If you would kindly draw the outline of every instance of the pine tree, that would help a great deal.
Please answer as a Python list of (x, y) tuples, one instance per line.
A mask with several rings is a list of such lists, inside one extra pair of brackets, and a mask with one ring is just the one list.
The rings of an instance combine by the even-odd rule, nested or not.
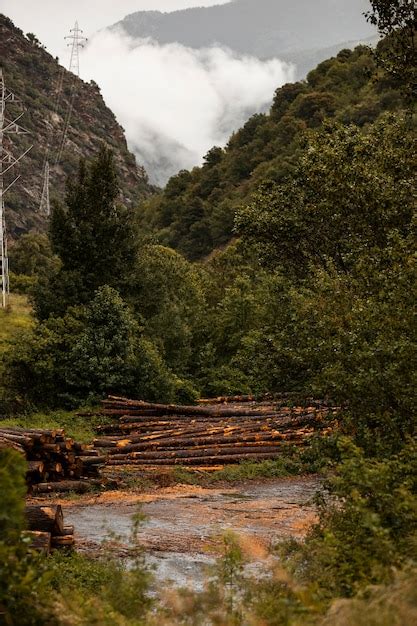
[(135, 234), (132, 216), (126, 208), (117, 202), (119, 195), (119, 184), (112, 152), (104, 146), (95, 160), (88, 165), (83, 159), (80, 163), (77, 178), (68, 182), (65, 204), (58, 204), (54, 207), (51, 220), (50, 235), (52, 250), (61, 260), (61, 269), (47, 280), (40, 288), (35, 298), (35, 306), (39, 318), (43, 319), (52, 314), (64, 314), (69, 305), (86, 304), (91, 300), (99, 286), (108, 285), (117, 288), (122, 294), (126, 289), (128, 280), (133, 268), (135, 257)]

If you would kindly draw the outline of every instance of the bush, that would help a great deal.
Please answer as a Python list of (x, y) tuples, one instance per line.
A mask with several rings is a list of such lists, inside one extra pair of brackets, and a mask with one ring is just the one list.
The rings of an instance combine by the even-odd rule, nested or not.
[(28, 544), (21, 537), (21, 532), (25, 525), (24, 512), (26, 489), (25, 477), (26, 469), (26, 464), (21, 455), (13, 450), (0, 450), (0, 604), (0, 623), (21, 626), (42, 626), (45, 622), (46, 610), (45, 605), (47, 577), (45, 572), (45, 568), (38, 556), (32, 554), (28, 548)]
[(321, 594), (329, 596), (351, 596), (367, 585), (385, 583), (391, 580), (394, 567), (399, 567), (409, 560), (414, 562), (417, 557), (417, 444), (412, 440), (399, 454), (383, 460), (370, 460), (348, 439), (340, 441), (343, 460), (336, 472), (327, 482), (327, 494), (320, 499), (320, 520), (310, 533), (302, 547), (295, 550), (296, 573), (305, 581), (314, 583)]

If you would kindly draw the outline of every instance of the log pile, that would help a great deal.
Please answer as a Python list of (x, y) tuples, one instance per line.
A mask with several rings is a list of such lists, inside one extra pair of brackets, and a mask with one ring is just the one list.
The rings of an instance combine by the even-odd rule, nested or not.
[(247, 460), (256, 461), (279, 458), (285, 444), (303, 446), (318, 430), (325, 431), (330, 427), (327, 419), (331, 410), (327, 407), (278, 407), (272, 403), (249, 404), (245, 397), (244, 406), (238, 404), (225, 406), (222, 402), (215, 404), (208, 402), (199, 406), (182, 406), (153, 404), (113, 397), (103, 402), (100, 414), (114, 417), (119, 421), (99, 427), (100, 436), (94, 442), (95, 447), (108, 455), (106, 465), (111, 466), (133, 465), (138, 466), (207, 466), (231, 464)]
[(61, 505), (56, 506), (27, 506), (25, 510), (25, 514), (28, 530), (24, 532), (24, 536), (30, 540), (30, 547), (48, 555), (53, 549), (70, 548), (74, 545), (74, 526), (65, 526)]
[(81, 444), (66, 436), (64, 430), (60, 429), (53, 430), (41, 429), (4, 428), (0, 426), (0, 448), (12, 448), (18, 451), (26, 457), (28, 464), (27, 481), (29, 489), (32, 493), (45, 493), (51, 491), (77, 491), (99, 482), (100, 469), (104, 464), (105, 460), (91, 445)]

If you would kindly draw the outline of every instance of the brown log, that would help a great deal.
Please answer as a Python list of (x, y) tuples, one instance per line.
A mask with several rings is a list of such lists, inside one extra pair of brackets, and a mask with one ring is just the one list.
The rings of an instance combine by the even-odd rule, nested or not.
[(51, 533), (51, 535), (62, 534), (64, 527), (64, 523), (62, 509), (61, 505), (56, 506), (27, 506), (25, 509), (25, 514), (29, 531), (30, 530), (36, 530)]
[(35, 531), (25, 531), (21, 534), (24, 538), (28, 538), (30, 541), (30, 548), (37, 551), (44, 553), (45, 555), (49, 555), (51, 547), (51, 533), (47, 532)]
[(74, 526), (72, 525), (67, 525), (63, 527), (65, 528), (64, 529), (63, 534), (64, 536), (73, 535), (74, 533)]
[(58, 536), (51, 537), (51, 547), (56, 549), (59, 548), (67, 547), (71, 547), (74, 545), (75, 541), (73, 533), (68, 535)]
[(83, 480), (68, 480), (56, 482), (42, 483), (33, 486), (33, 493), (36, 494), (40, 493), (63, 492), (68, 492), (73, 491), (77, 493), (84, 493), (88, 491), (93, 487), (103, 486), (104, 482), (105, 481), (93, 479), (87, 479)]
[(84, 450), (80, 452), (79, 453), (79, 457), (83, 459), (86, 457), (95, 457), (99, 456), (99, 452), (96, 450), (92, 449), (90, 450)]
[[(201, 448), (197, 450), (189, 449), (183, 449), (168, 451), (141, 452), (139, 458), (144, 460), (165, 459), (176, 459), (198, 457), (208, 456), (211, 457), (219, 455), (225, 455), (230, 456), (239, 455), (243, 453), (242, 449), (237, 447), (231, 447), (221, 448), (218, 446), (213, 446), (211, 447)], [(282, 449), (282, 445), (278, 444), (272, 445), (263, 448), (263, 452), (275, 452)], [(257, 446), (245, 449), (245, 454), (257, 453), (258, 451)]]
[(201, 466), (205, 465), (232, 464), (238, 463), (245, 461), (256, 462), (266, 460), (271, 460), (279, 458), (283, 453), (274, 452), (272, 453), (256, 453), (252, 454), (228, 455), (215, 456), (211, 457), (207, 456), (170, 459), (138, 460), (123, 460), (109, 461), (107, 465), (112, 466), (160, 466), (158, 465), (171, 466), (180, 465), (186, 467), (196, 465)]
[(121, 408), (145, 410), (151, 409), (160, 412), (164, 415), (197, 415), (210, 417), (211, 416), (233, 417), (234, 416), (261, 416), (266, 414), (269, 409), (233, 409), (221, 407), (201, 406), (168, 405), (144, 402), (109, 396), (109, 400), (103, 402), (104, 408), (117, 409)]
[(83, 466), (83, 467), (87, 467), (91, 466), (104, 464), (106, 461), (106, 456), (95, 456), (91, 457), (79, 457), (82, 462)]
[(26, 450), (32, 448), (35, 442), (28, 436), (22, 435), (21, 434), (5, 432), (3, 431), (1, 434), (1, 438), (18, 444)]
[(25, 455), (25, 451), (23, 447), (20, 444), (0, 436), (0, 450), (3, 449), (13, 449), (21, 454)]
[(29, 472), (33, 474), (37, 474), (41, 475), (44, 473), (45, 469), (45, 463), (42, 461), (38, 460), (36, 461), (28, 461), (28, 472)]
[(181, 448), (174, 446), (166, 446), (149, 449), (137, 450), (135, 445), (135, 450), (129, 449), (112, 449), (109, 454), (109, 459), (114, 458), (119, 458), (127, 454), (132, 458), (139, 458), (146, 452), (161, 453), (170, 452), (174, 454), (181, 451), (188, 450), (193, 455), (195, 451), (213, 449), (222, 449), (226, 448), (231, 449), (247, 449), (263, 447), (279, 446), (285, 444), (299, 445), (299, 443), (307, 440), (313, 434), (301, 434), (297, 435), (293, 434), (286, 436), (272, 436), (268, 438), (261, 438), (243, 441), (235, 439), (227, 439), (224, 441), (219, 440), (213, 441), (208, 440), (203, 444), (190, 445), (186, 448)]

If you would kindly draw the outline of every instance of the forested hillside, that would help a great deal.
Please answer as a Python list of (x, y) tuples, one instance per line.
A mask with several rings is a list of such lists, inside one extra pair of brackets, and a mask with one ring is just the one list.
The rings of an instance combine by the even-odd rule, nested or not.
[(319, 129), (326, 119), (363, 128), (377, 120), (383, 112), (399, 110), (402, 106), (402, 97), (393, 79), (382, 75), (375, 81), (377, 70), (372, 50), (361, 45), (353, 51), (343, 50), (335, 57), (323, 62), (309, 74), (306, 81), (286, 85), (277, 90), (269, 114), (256, 114), (237, 132), (231, 137), (225, 149), (215, 147), (206, 155), (204, 165), (191, 171), (183, 171), (171, 178), (163, 192), (141, 205), (141, 225), (166, 245), (173, 247), (191, 259), (199, 259), (230, 240), (233, 234), (235, 212), (241, 204), (247, 202), (259, 184), (278, 183), (293, 173), (304, 150), (306, 131)]
[(236, 0), (225, 4), (206, 8), (202, 7), (166, 13), (151, 11), (133, 13), (114, 26), (120, 28), (133, 38), (151, 37), (161, 44), (176, 42), (195, 48), (217, 45), (224, 46), (240, 54), (249, 54), (262, 59), (277, 57), (283, 60), (297, 63), (299, 76), (304, 77), (306, 72), (314, 67), (314, 62), (327, 58), (326, 53), (331, 46), (338, 46), (337, 51), (347, 42), (364, 40), (375, 35), (375, 30), (363, 20), (362, 14), (368, 7), (366, 0), (315, 0), (314, 5), (308, 0)]
[[(14, 141), (16, 156), (33, 144), (33, 148), (21, 163), (21, 179), (7, 197), (7, 221), (9, 230), (13, 238), (34, 228), (46, 229), (47, 217), (38, 212), (43, 181), (42, 172), (46, 146), (50, 144), (51, 182), (51, 195), (56, 196), (62, 194), (67, 176), (76, 171), (80, 157), (90, 157), (97, 153), (102, 143), (109, 145), (114, 151), (121, 178), (122, 199), (132, 207), (153, 190), (148, 183), (145, 171), (136, 164), (135, 158), (128, 150), (124, 132), (112, 112), (105, 104), (97, 85), (93, 83), (87, 84), (65, 69), (45, 50), (33, 34), (27, 37), (5, 15), (0, 15), (0, 63), (3, 69), (7, 88), (17, 94), (27, 112), (20, 122), (31, 134), (19, 137)], [(73, 104), (67, 138), (61, 156), (57, 163), (58, 153), (71, 100)]]

